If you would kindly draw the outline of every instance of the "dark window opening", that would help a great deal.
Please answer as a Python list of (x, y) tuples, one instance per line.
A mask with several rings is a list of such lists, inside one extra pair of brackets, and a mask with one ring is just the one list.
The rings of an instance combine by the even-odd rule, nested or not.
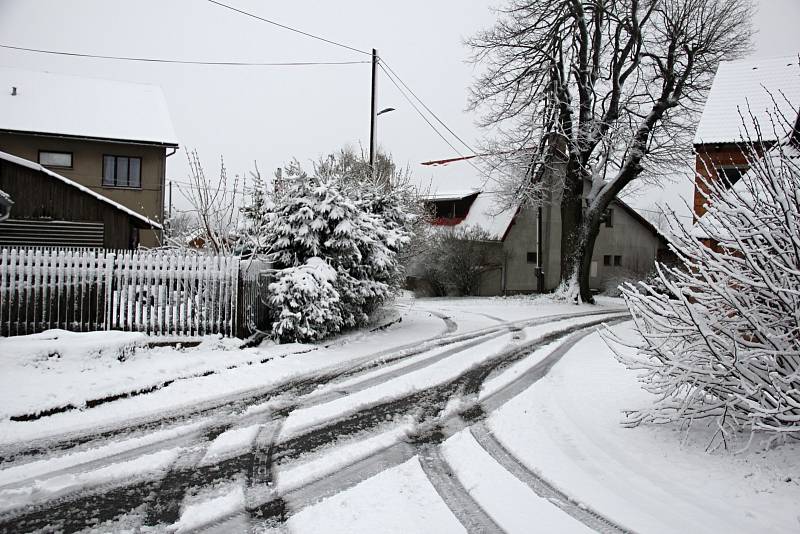
[(71, 169), (73, 166), (73, 154), (70, 152), (44, 151), (39, 151), (39, 162), (42, 166), (49, 167)]
[(615, 255), (614, 258), (614, 266), (621, 266), (621, 256), (619, 255)]
[(722, 166), (717, 169), (718, 176), (726, 182), (728, 186), (731, 186), (738, 182), (742, 176), (746, 173), (749, 168), (748, 166)]
[(605, 223), (605, 227), (610, 228), (614, 227), (613, 226), (613, 220), (614, 210), (609, 208), (604, 212), (603, 219)]
[(610, 255), (604, 255), (603, 258), (603, 265), (606, 266), (610, 266), (612, 263), (612, 256)]
[(108, 187), (116, 187), (141, 188), (141, 158), (135, 157), (105, 155), (103, 167), (103, 186)]
[(537, 264), (538, 263), (537, 258), (537, 253), (535, 252), (527, 252), (527, 263)]

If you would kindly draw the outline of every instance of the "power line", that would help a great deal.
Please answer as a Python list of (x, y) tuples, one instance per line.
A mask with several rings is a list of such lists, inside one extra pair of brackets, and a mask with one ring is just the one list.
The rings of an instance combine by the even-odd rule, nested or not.
[(387, 77), (400, 93), (403, 97), (438, 136), (444, 140), (459, 156), (464, 157), (463, 153), (450, 142), (431, 122), (408, 95), (405, 92), (395, 80), (389, 72), (383, 67), (383, 63), (379, 61), (378, 65), (383, 70)]
[(247, 16), (302, 35), (330, 44), (363, 54), (371, 56), (371, 52), (366, 51), (338, 42), (315, 35), (265, 18), (229, 5), (215, 0), (208, 0), (209, 2), (233, 11)]
[(229, 61), (213, 61), (185, 60), (143, 57), (102, 55), (22, 47), (4, 44), (0, 44), (0, 48), (44, 54), (75, 57), (99, 59), (123, 61), (194, 65), (237, 66), (305, 66), (328, 65), (341, 65), (362, 64), (369, 63), (369, 61), (303, 61), (281, 62), (251, 62)]
[(445, 128), (448, 132), (471, 152), (476, 155), (477, 151), (473, 148), (460, 137), (445, 123), (422, 101), (410, 87), (409, 87), (389, 64), (382, 60), (383, 64), (421, 105), (426, 109), (437, 122)]
[[(428, 106), (422, 100), (385, 61), (381, 60), (380, 66), (389, 77), (394, 76), (402, 85), (437, 122), (441, 125), (457, 140), (472, 153), (470, 156), (465, 156), (450, 143), (446, 141), (450, 147), (454, 149), (456, 153), (483, 177), (484, 179), (481, 189), (484, 189), (490, 180), (494, 181), (491, 175), (492, 171), (497, 171), (510, 178), (515, 179), (517, 178), (500, 168), (502, 162), (492, 165), (488, 172), (477, 166), (471, 159), (482, 155), (477, 152), (470, 144), (465, 141), (452, 129)], [(426, 119), (426, 121), (437, 133), (440, 137), (444, 136)], [(421, 112), (412, 104), (419, 114)], [(402, 95), (403, 91), (398, 87)], [(384, 63), (387, 68), (383, 68)]]
[[(482, 190), (491, 179), (491, 175), (479, 167), (450, 142), (439, 130), (425, 115), (394, 79), (395, 73), (384, 68), (383, 62), (379, 62), (379, 66), (404, 98), (423, 119), (439, 137), (443, 139), (460, 157), (464, 161), (484, 177), (484, 181), (481, 187)], [(465, 146), (470, 147), (462, 140), (448, 127), (417, 97), (415, 97), (426, 110), (439, 122)], [(509, 174), (499, 168), (499, 164), (491, 169), (498, 170), (502, 173), (507, 175)], [(398, 76), (397, 79), (403, 86), (407, 87)], [(475, 154), (474, 150), (470, 150)]]

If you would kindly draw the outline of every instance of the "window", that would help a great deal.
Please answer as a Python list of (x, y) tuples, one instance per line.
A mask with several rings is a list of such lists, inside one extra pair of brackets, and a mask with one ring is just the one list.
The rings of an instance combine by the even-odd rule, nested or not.
[(537, 264), (537, 253), (535, 252), (528, 252), (527, 255), (527, 263)]
[(603, 258), (603, 265), (606, 266), (610, 266), (612, 263), (612, 256), (610, 255), (604, 255)]
[(725, 180), (729, 186), (734, 185), (747, 171), (749, 167), (747, 166), (735, 166), (732, 165), (728, 166), (722, 166), (716, 169), (720, 178)]
[(103, 167), (103, 186), (108, 187), (118, 187), (141, 188), (141, 158), (135, 157), (105, 155)]
[(619, 255), (615, 255), (614, 258), (614, 266), (621, 266), (621, 256)]
[(607, 209), (604, 214), (603, 218), (605, 222), (605, 227), (610, 228), (614, 227), (613, 226), (613, 220), (614, 210), (612, 209)]
[(71, 152), (40, 151), (39, 152), (39, 163), (44, 166), (48, 167), (65, 168), (71, 169), (73, 165), (73, 156)]

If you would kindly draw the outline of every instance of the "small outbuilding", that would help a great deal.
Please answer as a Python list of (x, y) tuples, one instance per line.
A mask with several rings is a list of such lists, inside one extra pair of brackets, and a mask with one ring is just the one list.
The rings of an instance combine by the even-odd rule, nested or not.
[(5, 192), (0, 198), (13, 198), (13, 217), (8, 217), (0, 223), (0, 247), (9, 246), (101, 247), (111, 249), (133, 249), (139, 247), (139, 230), (161, 230), (160, 224), (78, 183), (52, 171), (37, 163), (0, 151), (0, 190)]

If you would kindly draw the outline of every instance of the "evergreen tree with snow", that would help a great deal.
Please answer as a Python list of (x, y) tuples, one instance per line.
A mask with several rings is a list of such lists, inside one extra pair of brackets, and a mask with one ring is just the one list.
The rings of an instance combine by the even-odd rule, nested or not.
[[(410, 218), (403, 211), (404, 195), (397, 190), (354, 179), (345, 166), (333, 171), (307, 173), (294, 161), (283, 171), (283, 186), (272, 202), (264, 205), (265, 212), (259, 216), (263, 222), (258, 232), (260, 252), (265, 253), (278, 270), (278, 281), (269, 285), (270, 300), (275, 306), (273, 334), (281, 340), (308, 340), (317, 339), (343, 329), (365, 325), (373, 311), (388, 299), (401, 280), (401, 271), (397, 255), (402, 246), (408, 242)], [(329, 312), (330, 322), (324, 327), (315, 328), (318, 322), (304, 323), (302, 302), (312, 302), (315, 291), (319, 294), (328, 310), (315, 309), (313, 313), (320, 317)], [(307, 267), (311, 261), (317, 270), (329, 267), (336, 276), (316, 277)], [(327, 283), (336, 294), (329, 293)]]

